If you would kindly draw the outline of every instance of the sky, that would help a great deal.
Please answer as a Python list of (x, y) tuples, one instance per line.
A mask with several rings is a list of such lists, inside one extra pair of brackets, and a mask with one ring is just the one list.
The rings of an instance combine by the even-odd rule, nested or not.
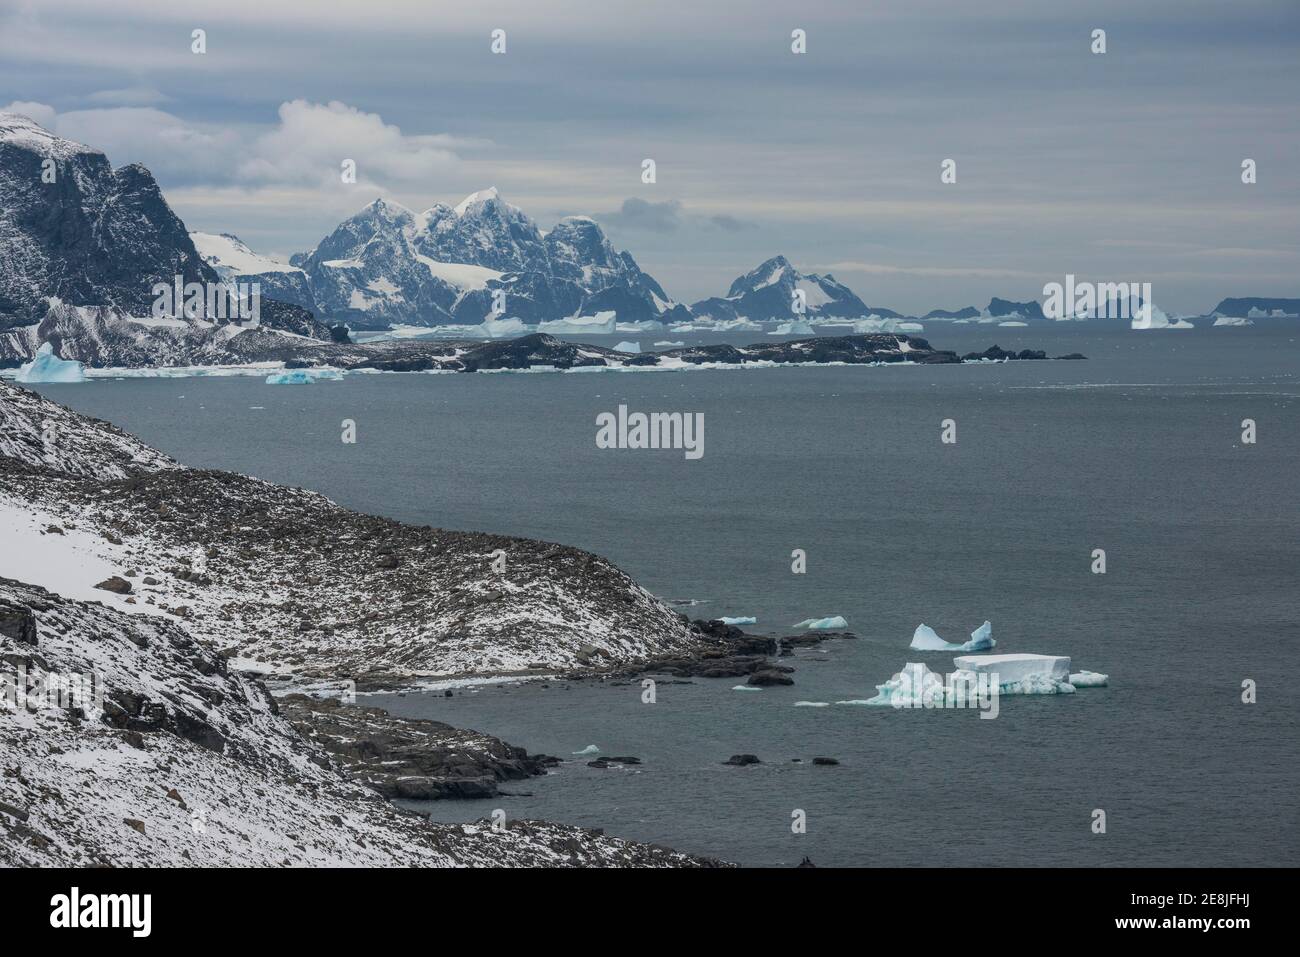
[[(1169, 313), (1203, 313), (1227, 296), (1300, 296), (1300, 0), (840, 0), (655, 0), (439, 3), (428, 0), (113, 0), (0, 0), (0, 108), (22, 111), (59, 133), (105, 151), (114, 164), (144, 163), (189, 229), (236, 234), (257, 251), (281, 257), (312, 248), (342, 220), (381, 195), (418, 210), (493, 186), (547, 229), (562, 215), (589, 214), (680, 302), (724, 294), (733, 279), (778, 253), (806, 272), (831, 273), (868, 303), (910, 313), (985, 304), (990, 297), (1040, 300), (1049, 281), (1151, 282), (1154, 302)], [(356, 160), (357, 183), (341, 182), (342, 160)], [(206, 53), (191, 52), (195, 29), (206, 31)], [(1245, 159), (1255, 160), (1257, 182), (1241, 182)], [(492, 31), (505, 30), (505, 53), (492, 52)], [(641, 181), (644, 159), (655, 160), (655, 183)], [(793, 30), (804, 30), (807, 52), (793, 53)], [(954, 160), (956, 182), (941, 182), (941, 165)], [(1098, 29), (1105, 31), (1106, 52), (1092, 52)]]

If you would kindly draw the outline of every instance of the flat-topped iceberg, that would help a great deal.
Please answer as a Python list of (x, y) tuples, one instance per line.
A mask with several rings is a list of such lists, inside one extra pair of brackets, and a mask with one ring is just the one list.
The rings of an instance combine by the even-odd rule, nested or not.
[(806, 619), (794, 625), (795, 628), (806, 628), (812, 630), (830, 630), (847, 628), (847, 621), (841, 616), (834, 616), (815, 619)]
[(732, 626), (745, 625), (753, 625), (757, 623), (756, 617), (751, 616), (729, 617), (724, 616), (719, 619), (723, 624)]
[(81, 362), (73, 360), (65, 360), (55, 355), (51, 343), (45, 342), (40, 346), (32, 360), (22, 365), (16, 376), (16, 381), (20, 383), (80, 383), (86, 381), (84, 367)]
[(541, 332), (552, 334), (614, 334), (616, 330), (616, 311), (602, 311), (593, 316), (574, 316), (564, 319), (541, 322), (537, 329)]
[(1021, 653), (1014, 654), (976, 655), (958, 656), (953, 659), (954, 667), (961, 671), (996, 676), (1001, 694), (1039, 694), (1072, 693), (1075, 689), (1069, 681), (1071, 661), (1070, 656), (1061, 656)]
[(969, 641), (960, 644), (948, 642), (940, 637), (933, 629), (924, 624), (919, 625), (915, 631), (910, 646), (912, 650), (935, 651), (979, 651), (989, 649), (997, 645), (991, 634), (991, 623), (987, 620), (972, 633)]

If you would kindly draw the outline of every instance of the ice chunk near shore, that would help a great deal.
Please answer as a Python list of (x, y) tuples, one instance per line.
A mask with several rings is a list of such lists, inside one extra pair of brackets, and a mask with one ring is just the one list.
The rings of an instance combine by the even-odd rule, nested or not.
[(807, 619), (795, 624), (793, 627), (798, 628), (807, 628), (810, 630), (834, 630), (847, 628), (847, 621), (841, 616), (833, 616), (816, 619)]
[(731, 690), (736, 691), (749, 691), (758, 692), (764, 690), (760, 687), (745, 685), (732, 686)]
[(593, 755), (600, 752), (599, 746), (592, 744), (579, 751), (572, 752), (573, 755), (578, 756)]
[(80, 361), (66, 360), (54, 355), (51, 343), (45, 342), (39, 348), (31, 361), (20, 366), (15, 380), (20, 383), (78, 383), (86, 381), (84, 367)]
[(924, 624), (919, 625), (915, 631), (909, 647), (913, 650), (938, 651), (979, 651), (994, 647), (996, 643), (992, 637), (990, 621), (986, 621), (972, 633), (969, 641), (959, 644), (945, 641), (931, 628)]
[(723, 617), (719, 619), (723, 624), (732, 626), (745, 625), (753, 625), (758, 623), (756, 617), (748, 616), (740, 617)]
[(1076, 688), (1103, 687), (1108, 686), (1108, 675), (1089, 671), (1080, 671), (1069, 675), (1069, 684)]

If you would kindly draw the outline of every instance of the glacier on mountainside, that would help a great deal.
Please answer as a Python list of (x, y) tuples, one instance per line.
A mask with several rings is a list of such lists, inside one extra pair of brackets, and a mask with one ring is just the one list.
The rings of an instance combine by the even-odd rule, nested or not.
[(22, 383), (78, 383), (86, 381), (84, 367), (81, 362), (73, 360), (65, 360), (55, 355), (51, 343), (45, 342), (40, 346), (32, 360), (22, 365), (16, 376), (16, 381)]

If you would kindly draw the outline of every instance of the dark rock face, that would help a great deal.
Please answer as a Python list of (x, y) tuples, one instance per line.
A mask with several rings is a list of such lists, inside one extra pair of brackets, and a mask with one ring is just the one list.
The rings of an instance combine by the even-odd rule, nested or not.
[[(994, 344), (982, 352), (974, 352), (968, 353), (962, 357), (962, 361), (973, 361), (990, 360), (994, 361), (1025, 360), (1046, 360), (1048, 357), (1045, 351), (1024, 349), (1017, 352), (1013, 350), (1005, 350)], [(1087, 358), (1080, 353), (1074, 353), (1056, 358), (1058, 359), (1078, 360)]]
[(782, 671), (774, 669), (764, 669), (752, 673), (748, 679), (747, 684), (760, 687), (783, 685), (793, 685), (795, 681)]
[[(170, 209), (148, 169), (134, 164), (114, 170), (102, 153), (54, 136), (24, 116), (0, 113), (0, 329), (37, 321), (45, 312), (47, 296), (75, 305), (112, 305), (136, 315), (148, 315), (153, 300), (152, 285), (182, 276), (185, 282), (216, 282), (216, 275), (200, 259), (181, 222)], [(44, 160), (53, 160), (55, 182), (42, 182)]]
[[(499, 782), (545, 774), (560, 759), (532, 754), (490, 736), (451, 727), (440, 722), (396, 717), (379, 708), (347, 706), (334, 699), (318, 699), (295, 693), (281, 700), (281, 711), (304, 737), (328, 753), (346, 774), (390, 798), (396, 797), (416, 800), (475, 799), (497, 796)], [(606, 759), (630, 764), (637, 759)]]
[(930, 320), (941, 320), (974, 319), (979, 318), (981, 312), (973, 306), (968, 306), (956, 311), (939, 309), (933, 310), (921, 317), (921, 321)]
[(992, 317), (1003, 317), (1018, 316), (1022, 318), (1033, 320), (1045, 320), (1046, 318), (1039, 303), (1033, 300), (1022, 302), (1011, 301), (995, 297), (990, 300), (987, 310)]
[(0, 604), (0, 635), (13, 640), (18, 643), (34, 646), (38, 644), (35, 615), (29, 606)]
[(130, 582), (118, 576), (111, 576), (111, 577), (95, 585), (95, 588), (119, 594), (129, 594), (132, 590), (132, 586)]
[(733, 755), (728, 759), (722, 763), (726, 765), (737, 766), (747, 766), (761, 763), (760, 759), (755, 755), (746, 753)]

